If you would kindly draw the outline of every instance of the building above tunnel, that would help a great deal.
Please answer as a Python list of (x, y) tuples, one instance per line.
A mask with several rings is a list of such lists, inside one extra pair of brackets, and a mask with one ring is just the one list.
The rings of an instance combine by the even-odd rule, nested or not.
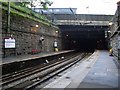
[(76, 12), (77, 8), (49, 8), (46, 10), (45, 10), (42, 8), (34, 8), (33, 10), (39, 13), (44, 14), (74, 14), (72, 13), (76, 14)]
[(43, 14), (50, 20), (58, 25), (100, 25), (104, 26), (102, 25), (106, 26), (106, 25), (108, 26), (110, 22), (111, 18), (112, 20), (113, 15), (109, 15), (93, 14), (76, 14), (76, 12), (77, 8), (50, 8), (46, 10), (44, 10), (41, 8), (34, 8), (35, 11), (41, 14)]

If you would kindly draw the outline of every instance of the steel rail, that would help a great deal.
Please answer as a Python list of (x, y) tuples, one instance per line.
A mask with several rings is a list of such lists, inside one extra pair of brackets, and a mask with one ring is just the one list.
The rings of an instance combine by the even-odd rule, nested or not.
[[(10, 83), (20, 79), (31, 75), (42, 71), (46, 69), (54, 66), (59, 64), (66, 61), (65, 60), (67, 61), (68, 58), (66, 59), (65, 59), (61, 61), (51, 64), (45, 67), (39, 69), (37, 68), (27, 72), (26, 70), (25, 73), (18, 74), (11, 76), (11, 79), (10, 77), (7, 81), (7, 78), (4, 82), (3, 81), (1, 85), (4, 86)], [(73, 56), (71, 57), (68, 59), (73, 58)]]

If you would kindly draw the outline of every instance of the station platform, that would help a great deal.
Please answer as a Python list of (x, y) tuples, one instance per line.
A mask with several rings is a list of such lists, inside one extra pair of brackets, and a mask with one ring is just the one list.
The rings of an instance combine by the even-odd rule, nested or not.
[(115, 90), (119, 90), (119, 85), (120, 85), (118, 77), (119, 75), (118, 69), (118, 65), (115, 62), (115, 60), (113, 56), (109, 56), (109, 52), (107, 51), (101, 50), (97, 50), (99, 51), (94, 52), (90, 57), (78, 63), (77, 64), (75, 67), (71, 69), (63, 75), (49, 84), (44, 87), (43, 90), (47, 88), (48, 89), (53, 89), (57, 88), (59, 90), (60, 88), (60, 90), (72, 88), (76, 89), (77, 88), (79, 90), (80, 88), (84, 89), (88, 89), (90, 88), (91, 90), (97, 88), (97, 89), (101, 88), (106, 90), (107, 89), (112, 90), (110, 89)]
[(27, 55), (29, 54), (25, 55), (14, 56), (3, 58), (2, 57), (2, 62), (0, 62), (0, 65), (5, 64), (7, 64), (15, 62), (25, 61), (39, 58), (46, 57), (59, 54), (71, 52), (74, 50), (65, 50), (65, 51), (51, 52), (42, 52), (37, 54), (29, 55), (31, 54)]

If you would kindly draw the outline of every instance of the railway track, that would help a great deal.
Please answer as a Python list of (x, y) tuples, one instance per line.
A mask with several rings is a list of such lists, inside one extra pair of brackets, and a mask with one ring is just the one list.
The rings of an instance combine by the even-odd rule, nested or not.
[[(58, 63), (59, 63), (58, 60), (55, 60), (51, 61), (48, 65), (47, 63), (45, 64), (40, 64), (39, 66), (33, 67), (32, 67), (18, 71), (19, 72), (14, 72), (9, 74), (3, 75), (0, 79), (0, 80), (4, 81), (3, 82), (7, 80), (8, 82), (9, 79), (17, 77), (26, 73), (30, 73), (28, 72), (36, 70), (45, 66), (49, 66), (49, 64), (53, 64), (57, 62)], [(62, 60), (64, 59), (59, 59), (60, 62), (65, 60), (66, 59)], [(47, 67), (43, 69), (49, 68)], [(74, 56), (70, 57), (71, 58)], [(48, 61), (47, 60), (47, 62), (48, 62)]]
[[(54, 60), (54, 62), (50, 62), (49, 64), (43, 64), (35, 67), (31, 67), (23, 70), (17, 71), (19, 72), (15, 72), (5, 75), (4, 75), (0, 78), (2, 81), (3, 82), (2, 85), (5, 85), (9, 83), (22, 78), (28, 76), (37, 72), (40, 71), (44, 70), (50, 67), (60, 63), (64, 61), (66, 59), (59, 59), (59, 63), (58, 60)], [(70, 57), (69, 58), (69, 59), (75, 56), (76, 56), (76, 54)], [(68, 59), (67, 56), (66, 58)], [(43, 67), (45, 68), (42, 68)], [(40, 69), (40, 70), (39, 71), (39, 69)], [(34, 72), (31, 72), (32, 71)], [(14, 79), (11, 79), (12, 78)]]
[(12, 90), (14, 88), (29, 89), (35, 88), (36, 86), (52, 77), (66, 69), (73, 65), (77, 62), (79, 61), (87, 55), (88, 54), (78, 54), (78, 53), (71, 56), (68, 56), (67, 58), (59, 60), (59, 61), (57, 60), (56, 62), (52, 62), (47, 65), (38, 66), (29, 68), (24, 70), (22, 70), (16, 73), (15, 72), (10, 74), (5, 75), (2, 77), (2, 81), (1, 85), (3, 86), (3, 89), (10, 89)]
[[(59, 61), (63, 60), (61, 57), (61, 56), (59, 56), (55, 58), (55, 61), (54, 59), (52, 60), (47, 59), (43, 60), (39, 59), (39, 61), (43, 61), (43, 63), (35, 66), (33, 67), (31, 67), (17, 71), (15, 71), (12, 73), (7, 74), (0, 76), (0, 80), (4, 81), (4, 80), (8, 79), (7, 80), (12, 77), (16, 75), (18, 75), (23, 74), (32, 70), (34, 70), (38, 68), (43, 67), (48, 65), (56, 62)], [(71, 54), (69, 55), (63, 55), (65, 56), (62, 55), (63, 58), (64, 56), (64, 59), (69, 57)], [(26, 62), (21, 62), (24, 64)], [(48, 63), (49, 60), (49, 64)], [(76, 55), (76, 54), (75, 53), (75, 55)], [(70, 58), (71, 58), (71, 57), (70, 56)], [(46, 60), (48, 61), (45, 61)], [(44, 63), (45, 62), (47, 63)], [(36, 66), (37, 66), (37, 67), (36, 68)]]

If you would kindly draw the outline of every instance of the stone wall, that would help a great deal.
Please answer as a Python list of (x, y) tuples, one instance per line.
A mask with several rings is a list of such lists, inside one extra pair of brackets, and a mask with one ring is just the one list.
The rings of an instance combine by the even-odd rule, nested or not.
[(113, 51), (113, 53), (115, 57), (118, 57), (118, 42), (119, 44), (118, 39), (118, 35), (114, 35), (116, 36), (112, 37), (111, 43), (112, 45), (111, 44)]
[[(58, 27), (50, 25), (45, 24), (41, 22), (36, 21), (32, 19), (29, 19), (25, 17), (19, 16), (21, 15), (13, 14), (11, 12), (10, 19), (10, 32), (6, 32), (7, 28), (7, 11), (3, 10), (2, 11), (2, 16), (1, 15), (0, 17), (2, 17), (2, 38), (3, 43), (2, 50), (3, 56), (9, 56), (29, 54), (33, 54), (35, 51), (35, 53), (46, 52), (52, 52), (54, 51), (53, 42), (56, 40), (58, 43), (58, 47), (60, 51), (61, 49), (61, 40), (60, 31)], [(4, 42), (5, 38), (10, 38), (10, 37), (15, 39), (15, 46), (17, 47), (13, 48), (9, 48), (9, 49), (4, 47)], [(44, 41), (41, 41), (40, 38), (43, 37), (44, 39)], [(36, 26), (37, 25), (39, 26)], [(59, 32), (56, 32), (57, 31)]]
[(110, 28), (111, 33), (110, 36), (110, 40), (111, 46), (113, 50), (113, 54), (116, 58), (117, 56), (118, 61), (120, 58), (120, 2), (116, 3), (118, 4), (118, 7), (114, 16), (111, 23)]

